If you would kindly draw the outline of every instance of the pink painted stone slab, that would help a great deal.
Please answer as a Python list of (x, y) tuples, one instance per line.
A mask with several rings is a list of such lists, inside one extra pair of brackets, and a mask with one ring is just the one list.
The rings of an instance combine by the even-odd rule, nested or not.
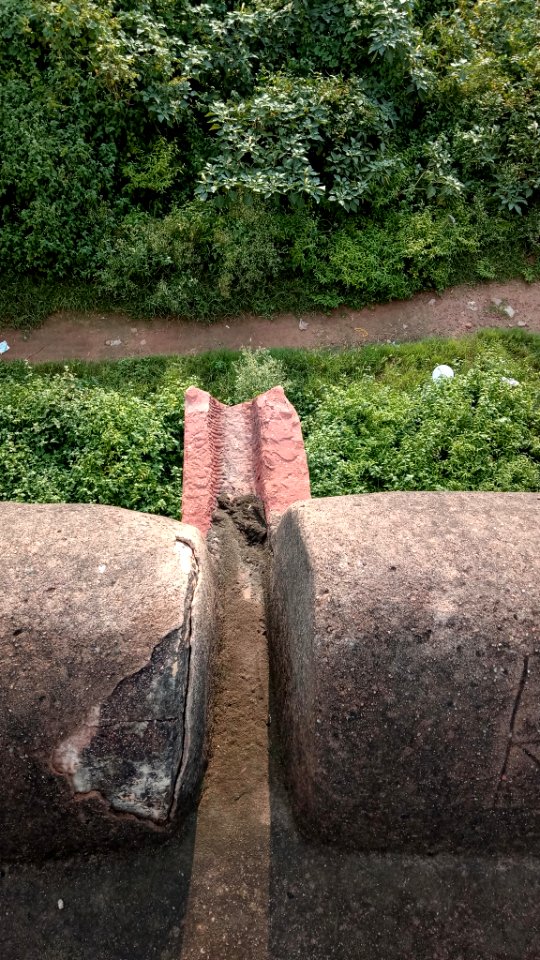
[(310, 498), (309, 474), (299, 417), (280, 387), (275, 387), (251, 401), (229, 407), (216, 400), (207, 392), (191, 386), (186, 393), (185, 408), (184, 470), (182, 512), (183, 521), (197, 527), (206, 536), (218, 496), (223, 493), (233, 498), (251, 494), (261, 497), (268, 525), (273, 529), (284, 512), (293, 502)]

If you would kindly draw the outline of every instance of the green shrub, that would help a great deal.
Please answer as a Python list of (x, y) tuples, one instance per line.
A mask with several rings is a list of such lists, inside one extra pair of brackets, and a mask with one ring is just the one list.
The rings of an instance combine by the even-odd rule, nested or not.
[(100, 289), (116, 303), (136, 304), (144, 312), (152, 315), (175, 314), (202, 318), (244, 309), (279, 309), (281, 295), (293, 272), (291, 260), (301, 261), (305, 249), (316, 242), (317, 226), (307, 211), (286, 215), (259, 202), (237, 198), (236, 202), (225, 210), (216, 204), (195, 202), (176, 209), (161, 219), (141, 215), (126, 217), (114, 239), (106, 243), (101, 252), (102, 269), (99, 275)]
[(231, 399), (234, 404), (249, 400), (261, 393), (265, 392), (275, 386), (281, 386), (286, 392), (291, 384), (287, 378), (283, 365), (280, 360), (272, 356), (269, 350), (261, 348), (255, 350), (245, 349), (241, 351), (239, 360), (234, 364), (234, 385)]
[[(540, 490), (540, 337), (517, 331), (491, 332), (459, 341), (428, 341), (400, 346), (374, 346), (350, 351), (245, 351), (240, 356), (223, 352), (199, 357), (134, 359), (98, 364), (73, 363), (67, 368), (56, 366), (32, 368), (22, 363), (0, 364), (0, 500), (104, 503), (176, 516), (180, 515), (183, 442), (183, 392), (194, 381), (225, 402), (246, 400), (280, 382), (301, 416), (314, 496), (402, 489)], [(456, 369), (455, 380), (431, 383), (431, 370), (440, 362), (449, 363)], [(515, 377), (521, 384), (513, 388), (502, 377)]]
[[(427, 285), (440, 287), (456, 280), (518, 274), (531, 279), (539, 275), (540, 231), (540, 23), (537, 0), (348, 0), (248, 0), (213, 0), (200, 6), (181, 0), (6, 0), (0, 7), (0, 269), (7, 280), (32, 277), (42, 293), (43, 282), (93, 285), (96, 303), (107, 299), (150, 313), (179, 313), (208, 318), (232, 310), (269, 310), (316, 303), (333, 305), (351, 297), (357, 302), (406, 295)], [(43, 315), (44, 308), (31, 311), (22, 306), (26, 319)]]
[(112, 504), (138, 510), (179, 516), (181, 499), (183, 435), (183, 383), (172, 376), (153, 397), (144, 399), (121, 391), (81, 382), (68, 370), (48, 378), (34, 374), (30, 366), (23, 377), (3, 376), (0, 394), (0, 442), (2, 449), (0, 464), (0, 495), (2, 499), (36, 502), (71, 502)]
[(323, 291), (314, 295), (318, 302), (332, 306), (345, 299), (358, 303), (407, 298), (421, 289), (441, 289), (460, 280), (483, 280), (520, 273), (532, 279), (540, 275), (540, 268), (524, 259), (522, 250), (523, 234), (504, 217), (489, 215), (478, 201), (468, 209), (459, 203), (449, 210), (427, 208), (390, 215), (382, 222), (351, 223), (332, 233), (322, 250), (318, 263), (312, 267)]
[(407, 390), (381, 383), (368, 375), (345, 387), (331, 386), (306, 423), (306, 440), (313, 495), (320, 496), (393, 490), (476, 489), (483, 490), (540, 490), (540, 377), (536, 376), (514, 388), (502, 378), (512, 376), (512, 370), (497, 352), (488, 352), (467, 373), (461, 373), (457, 362), (455, 379), (432, 382), (428, 370), (424, 383)]

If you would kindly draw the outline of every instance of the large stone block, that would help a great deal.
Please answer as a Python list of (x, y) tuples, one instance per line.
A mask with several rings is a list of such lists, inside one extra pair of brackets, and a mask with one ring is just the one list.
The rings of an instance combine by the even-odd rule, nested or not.
[(531, 494), (447, 493), (392, 493), (316, 500), (292, 506), (284, 516), (275, 536), (270, 606), (271, 657), (288, 781), (298, 822), (313, 836), (366, 849), (540, 849), (540, 496)]
[(0, 857), (19, 858), (57, 855), (105, 843), (134, 839), (142, 833), (168, 834), (176, 819), (192, 805), (204, 768), (210, 661), (214, 631), (215, 599), (206, 547), (198, 531), (173, 520), (102, 506), (64, 505), (31, 505), (0, 503)]

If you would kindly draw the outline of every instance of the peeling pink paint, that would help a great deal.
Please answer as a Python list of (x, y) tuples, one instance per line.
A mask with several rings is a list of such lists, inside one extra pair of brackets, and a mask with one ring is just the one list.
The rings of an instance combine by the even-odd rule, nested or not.
[(272, 528), (283, 513), (293, 502), (310, 498), (309, 474), (299, 417), (280, 387), (275, 387), (251, 401), (230, 407), (220, 403), (206, 392), (192, 386), (186, 393), (185, 413), (184, 468), (182, 515), (183, 521), (197, 527), (205, 536), (208, 532), (217, 497), (222, 493), (234, 497), (255, 494), (263, 503), (267, 522)]

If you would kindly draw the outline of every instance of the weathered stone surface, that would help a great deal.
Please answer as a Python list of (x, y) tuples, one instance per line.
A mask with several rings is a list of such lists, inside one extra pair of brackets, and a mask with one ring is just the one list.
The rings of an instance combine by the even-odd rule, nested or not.
[(276, 387), (249, 401), (229, 407), (214, 399), (210, 394), (192, 386), (185, 394), (185, 424), (182, 514), (184, 522), (194, 524), (206, 537), (219, 496), (233, 500), (251, 495), (260, 499), (263, 504), (267, 525), (273, 529), (288, 506), (297, 500), (310, 498), (309, 473), (299, 417), (280, 387)]
[(283, 517), (275, 538), (270, 607), (271, 652), (278, 713), (293, 803), (300, 826), (317, 837), (368, 849), (540, 849), (540, 497), (534, 494), (396, 493), (316, 500), (293, 506)]
[(191, 386), (185, 393), (183, 488), (182, 497), (182, 518), (184, 522), (193, 525), (205, 536), (210, 526), (212, 515), (221, 484), (221, 469), (223, 440), (222, 419), (223, 406), (207, 392)]
[(310, 495), (310, 480), (300, 421), (297, 413), (281, 387), (275, 387), (253, 399), (255, 432), (258, 452), (257, 461), (257, 480), (256, 491), (264, 503), (267, 523), (270, 528), (276, 526), (285, 510), (295, 501), (308, 499)]
[(193, 803), (204, 766), (210, 659), (214, 630), (214, 600), (211, 572), (204, 542), (196, 530), (172, 520), (104, 506), (62, 505), (31, 505), (0, 503), (0, 776), (0, 855), (6, 858), (38, 857), (135, 837), (141, 833), (170, 831), (176, 818)]

